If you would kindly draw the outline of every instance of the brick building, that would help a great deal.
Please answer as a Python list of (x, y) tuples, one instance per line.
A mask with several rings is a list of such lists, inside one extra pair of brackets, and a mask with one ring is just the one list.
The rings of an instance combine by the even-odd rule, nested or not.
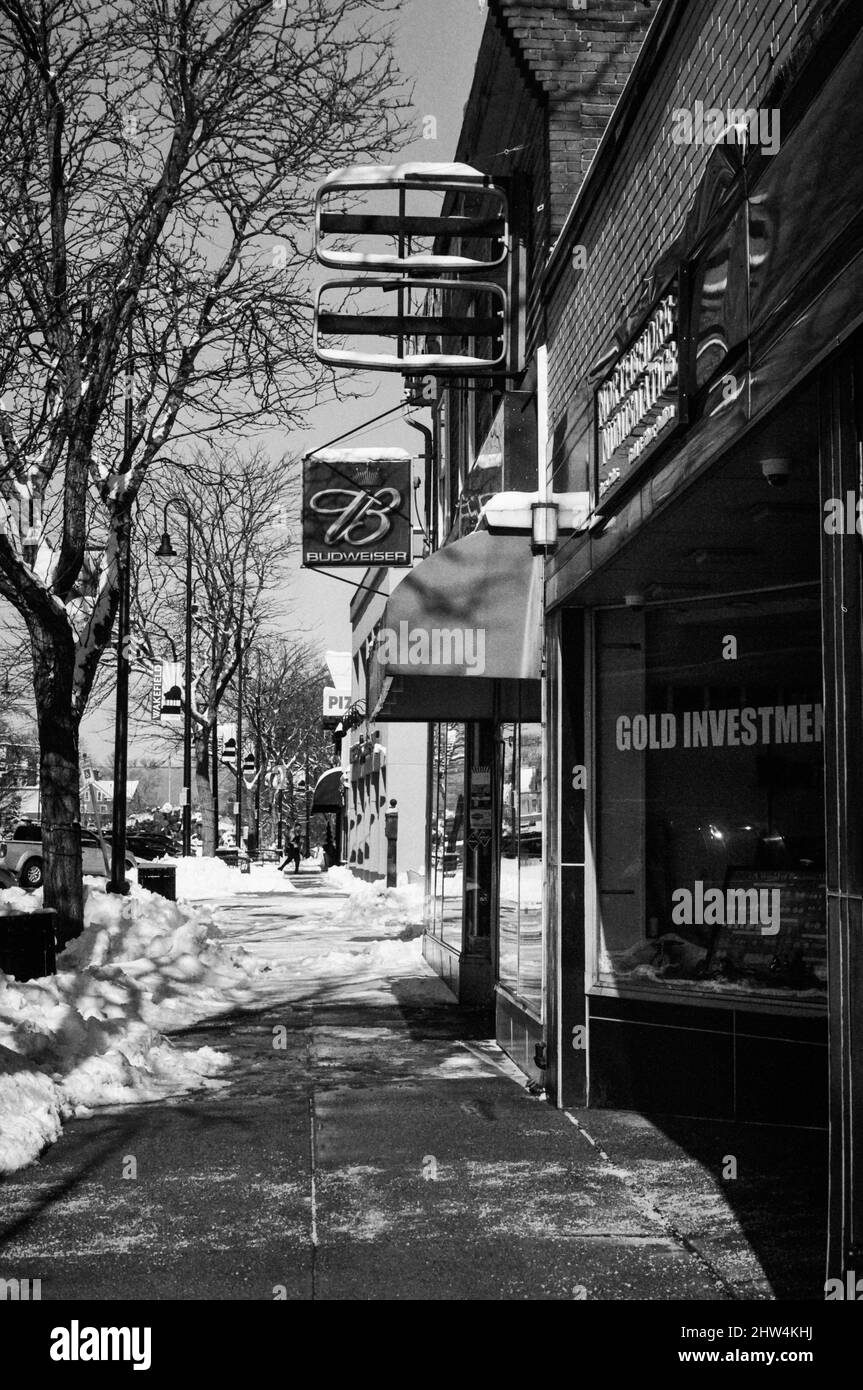
[(554, 493), (585, 489), (591, 500), (587, 527), (558, 546), (545, 575), (549, 757), (545, 1034), (548, 1080), (557, 1101), (810, 1126), (831, 1124), (831, 1273), (859, 1260), (859, 1158), (850, 1139), (863, 1083), (850, 1023), (861, 1006), (859, 928), (863, 876), (855, 829), (860, 818), (860, 546), (853, 519), (860, 440), (861, 217), (863, 213), (858, 92), (863, 71), (860, 7), (840, 0), (663, 2), (547, 264), (543, 281), (548, 351), (547, 477)]

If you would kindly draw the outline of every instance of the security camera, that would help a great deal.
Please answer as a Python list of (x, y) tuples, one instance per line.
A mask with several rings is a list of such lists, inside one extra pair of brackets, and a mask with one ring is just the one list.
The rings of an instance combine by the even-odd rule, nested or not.
[(768, 484), (774, 487), (783, 487), (787, 485), (791, 472), (791, 465), (788, 458), (765, 458), (761, 465), (761, 471)]

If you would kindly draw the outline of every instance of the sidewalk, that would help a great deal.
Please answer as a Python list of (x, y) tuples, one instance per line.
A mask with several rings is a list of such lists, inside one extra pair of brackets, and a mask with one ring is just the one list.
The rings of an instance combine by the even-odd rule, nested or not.
[[(43, 1300), (135, 1299), (566, 1300), (823, 1298), (824, 1135), (690, 1122), (659, 1124), (636, 1114), (602, 1111), (562, 1113), (526, 1092), (522, 1076), (488, 1039), (487, 1019), (460, 1011), (411, 946), (387, 981), (357, 971), (354, 953), (381, 936), (374, 927), (346, 925), (334, 948), (331, 922), (339, 902), (320, 880), (308, 891), (227, 904), (223, 915), (237, 936), (273, 958), (255, 1005), (174, 1036), (177, 1045), (228, 1050), (235, 1064), (223, 1089), (170, 1102), (121, 1108), (73, 1123), (40, 1163), (0, 1182), (0, 1276), (41, 1279)], [(327, 951), (322, 948), (322, 922), (330, 923)]]

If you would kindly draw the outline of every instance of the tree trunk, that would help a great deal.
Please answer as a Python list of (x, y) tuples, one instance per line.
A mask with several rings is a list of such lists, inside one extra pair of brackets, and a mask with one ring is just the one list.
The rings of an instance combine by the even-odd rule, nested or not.
[(43, 903), (57, 912), (57, 943), (60, 948), (82, 931), (84, 926), (81, 848), (79, 740), (77, 720), (72, 712), (72, 692), (74, 672), (74, 648), (71, 641), (61, 641), (57, 634), (46, 635), (34, 625), (31, 629), (35, 692), (40, 745), (40, 784), (43, 863)]
[(208, 725), (204, 728), (196, 727), (194, 732), (195, 754), (195, 772), (198, 807), (201, 817), (202, 856), (211, 857), (215, 854), (217, 829), (215, 825), (212, 791), (210, 779), (210, 729)]

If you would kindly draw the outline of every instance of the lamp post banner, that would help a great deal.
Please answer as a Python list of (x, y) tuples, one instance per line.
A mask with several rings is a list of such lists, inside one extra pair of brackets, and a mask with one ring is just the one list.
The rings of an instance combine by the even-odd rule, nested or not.
[(153, 721), (159, 722), (162, 710), (162, 690), (163, 664), (158, 661), (154, 663), (152, 674), (151, 715)]
[(161, 683), (159, 713), (160, 722), (164, 724), (179, 724), (182, 719), (182, 696), (184, 679), (183, 662), (166, 660), (161, 662)]
[(352, 450), (340, 457), (333, 451), (304, 458), (303, 505), (303, 566), (312, 568), (374, 565), (409, 568), (412, 563), (411, 490), (411, 459), (406, 453), (401, 457), (359, 456), (366, 451)]

